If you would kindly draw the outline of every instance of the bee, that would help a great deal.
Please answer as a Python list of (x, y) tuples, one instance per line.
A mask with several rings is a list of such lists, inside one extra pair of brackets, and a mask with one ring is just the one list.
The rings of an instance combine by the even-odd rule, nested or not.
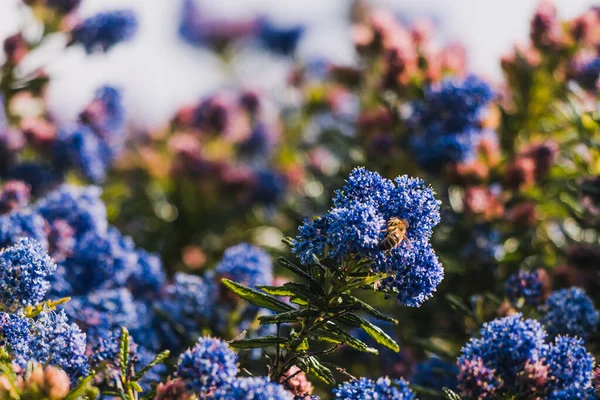
[(406, 235), (409, 227), (409, 222), (405, 219), (401, 219), (397, 217), (391, 217), (387, 222), (387, 228), (382, 231), (387, 233), (386, 237), (379, 243), (379, 248), (385, 251), (389, 251), (398, 246), (404, 241), (407, 243), (407, 247), (410, 249), (411, 244), (410, 241)]

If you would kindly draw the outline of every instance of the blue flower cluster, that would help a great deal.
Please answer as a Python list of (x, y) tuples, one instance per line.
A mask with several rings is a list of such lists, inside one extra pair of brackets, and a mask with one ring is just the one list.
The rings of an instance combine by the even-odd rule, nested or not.
[(520, 271), (508, 277), (505, 283), (505, 292), (506, 296), (512, 305), (518, 305), (520, 301), (524, 301), (525, 303), (533, 306), (537, 306), (543, 303), (547, 295), (549, 288), (549, 284), (547, 274), (542, 270), (528, 271), (520, 270)]
[[(65, 185), (28, 207), (14, 210), (9, 214), (0, 216), (0, 236), (5, 238), (4, 244), (19, 243), (0, 254), (0, 264), (5, 266), (6, 274), (14, 274), (20, 267), (19, 279), (5, 279), (2, 284), (22, 285), (23, 289), (6, 287), (5, 293), (13, 293), (10, 301), (20, 301), (24, 305), (30, 305), (43, 299), (67, 296), (72, 296), (72, 300), (64, 306), (64, 311), (85, 330), (91, 347), (112, 336), (112, 332), (126, 325), (139, 345), (136, 350), (147, 359), (152, 359), (152, 353), (161, 349), (161, 342), (152, 303), (163, 295), (163, 290), (167, 283), (165, 273), (159, 258), (143, 250), (138, 250), (131, 239), (122, 235), (113, 227), (109, 226), (105, 207), (100, 198), (100, 189), (93, 187), (80, 187)], [(56, 266), (44, 252), (46, 248), (56, 260)], [(30, 237), (38, 238), (40, 244), (36, 245)], [(51, 265), (56, 271), (52, 276), (49, 272)], [(26, 249), (31, 254), (24, 256)]]
[(305, 30), (303, 26), (284, 27), (275, 25), (273, 22), (263, 18), (260, 22), (257, 38), (265, 48), (274, 53), (289, 56), (295, 51), (301, 38)]
[(294, 400), (294, 396), (281, 385), (276, 383), (271, 382), (265, 377), (246, 377), (244, 378), (237, 378), (231, 381), (230, 384), (217, 390), (212, 398), (216, 400)]
[(207, 337), (201, 337), (193, 348), (189, 349), (181, 355), (177, 367), (177, 376), (184, 381), (188, 389), (205, 397), (212, 394), (218, 389), (228, 385), (234, 379), (238, 372), (238, 356), (225, 342), (219, 339)]
[(585, 339), (596, 330), (600, 321), (600, 316), (598, 311), (594, 306), (593, 302), (583, 289), (574, 287), (553, 292), (549, 297), (542, 309), (545, 312), (541, 319), (547, 331), (551, 336), (564, 335), (578, 336)]
[(438, 170), (449, 163), (464, 163), (475, 159), (477, 146), (485, 132), (480, 126), (480, 122), (485, 115), (486, 109), (494, 97), (494, 93), (487, 83), (473, 74), (462, 80), (445, 80), (440, 85), (436, 84), (426, 88), (423, 100), (412, 103), (412, 114), (407, 121), (411, 133), (410, 146), (417, 156), (417, 160), (424, 168), (434, 171)]
[[(327, 248), (327, 256), (339, 261), (351, 259), (370, 260), (372, 271), (388, 274), (380, 289), (395, 292), (400, 303), (410, 306), (420, 306), (434, 291), (443, 278), (443, 269), (429, 242), (433, 227), (440, 222), (439, 203), (435, 198), (433, 190), (425, 186), (424, 182), (419, 179), (401, 176), (391, 180), (381, 177), (378, 173), (369, 171), (363, 168), (357, 168), (351, 172), (345, 185), (337, 191), (333, 201), (333, 207), (323, 216), (311, 221), (306, 220), (299, 228), (300, 235), (295, 240), (293, 250), (304, 264), (311, 264), (314, 257), (323, 257)], [(393, 217), (406, 220), (408, 225), (404, 239), (389, 250), (382, 249), (380, 244), (386, 236), (386, 225)]]
[(25, 367), (28, 361), (36, 361), (43, 364), (47, 363), (61, 367), (73, 379), (87, 375), (89, 371), (86, 354), (86, 335), (74, 324), (70, 324), (64, 311), (57, 313), (51, 312), (41, 312), (37, 318), (28, 318), (21, 314), (14, 314), (0, 313), (0, 334), (9, 347), (14, 359), (21, 367)]
[(227, 249), (215, 270), (218, 276), (229, 278), (246, 286), (254, 287), (257, 286), (271, 285), (273, 280), (273, 266), (270, 256), (263, 250), (247, 243), (241, 243)]
[(137, 30), (137, 20), (135, 14), (129, 10), (119, 10), (99, 13), (83, 21), (74, 28), (71, 32), (71, 42), (83, 45), (87, 53), (92, 53), (96, 51), (106, 52), (120, 42), (129, 40), (133, 37)]
[(78, 170), (88, 179), (94, 182), (102, 182), (106, 176), (107, 170), (121, 151), (125, 140), (125, 119), (121, 93), (119, 89), (107, 85), (97, 90), (95, 97), (81, 114), (79, 123), (73, 128), (63, 128), (58, 131), (54, 152), (55, 164), (60, 169), (74, 168)]
[(50, 287), (49, 276), (53, 274), (57, 269), (56, 265), (39, 243), (32, 239), (22, 238), (14, 245), (3, 250), (0, 254), (0, 303), (8, 308), (32, 306), (41, 302), (46, 294)]
[(417, 398), (410, 388), (405, 380), (401, 379), (391, 380), (386, 377), (379, 378), (375, 381), (364, 377), (357, 380), (344, 383), (333, 390), (334, 398), (337, 399), (354, 400), (375, 399), (406, 400), (412, 400)]
[(205, 14), (198, 6), (195, 0), (185, 0), (182, 5), (178, 34), (186, 43), (196, 46), (205, 46), (210, 45), (221, 46), (235, 40), (248, 39), (254, 39), (267, 50), (277, 55), (289, 56), (294, 53), (305, 31), (305, 27), (300, 25), (292, 26), (280, 26), (265, 17), (246, 19), (213, 19)]
[(463, 396), (470, 398), (491, 398), (504, 394), (544, 395), (548, 398), (569, 398), (560, 396), (564, 393), (582, 393), (590, 387), (593, 367), (593, 357), (588, 353), (581, 339), (559, 336), (553, 343), (546, 342), (546, 332), (538, 321), (523, 318), (517, 313), (485, 324), (480, 331), (481, 337), (472, 339), (462, 348), (458, 363), (460, 369), (458, 386)]

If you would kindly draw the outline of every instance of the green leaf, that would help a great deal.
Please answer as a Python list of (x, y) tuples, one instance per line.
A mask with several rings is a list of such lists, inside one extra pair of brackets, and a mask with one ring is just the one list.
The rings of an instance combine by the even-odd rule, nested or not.
[(361, 324), (361, 328), (378, 343), (398, 353), (400, 349), (398, 344), (388, 335), (380, 328), (370, 322), (359, 317)]
[(443, 387), (442, 392), (447, 400), (461, 400), (461, 397), (456, 393), (450, 389), (446, 388), (444, 388)]
[(141, 378), (155, 366), (162, 363), (168, 358), (170, 354), (170, 350), (166, 350), (156, 355), (154, 359), (140, 370), (134, 377), (133, 380), (136, 381), (140, 380)]
[(359, 305), (361, 308), (363, 310), (375, 318), (381, 320), (392, 323), (397, 325), (399, 321), (391, 317), (386, 316), (376, 309), (367, 303), (353, 296), (349, 295), (343, 295), (344, 298)]
[(121, 326), (121, 333), (119, 351), (119, 358), (120, 368), (123, 375), (127, 374), (126, 373), (129, 360), (130, 337), (127, 328)]
[(306, 280), (309, 282), (311, 288), (312, 288), (320, 294), (324, 294), (323, 290), (320, 283), (316, 280), (307, 272), (303, 269), (283, 257), (279, 257), (277, 261), (283, 267), (287, 269)]
[(306, 306), (308, 305), (308, 301), (302, 298), (296, 297), (291, 297), (289, 301), (293, 303), (302, 306)]
[(93, 380), (95, 377), (94, 375), (90, 375), (86, 377), (81, 379), (80, 379), (79, 383), (72, 389), (70, 391), (64, 399), (65, 400), (75, 400), (90, 399), (94, 399), (98, 397), (99, 393), (98, 389), (96, 387), (92, 386)]
[(300, 283), (288, 282), (282, 286), (295, 294), (292, 297), (302, 298), (315, 304), (322, 304), (323, 294), (321, 290), (321, 294), (317, 293), (308, 285)]
[(315, 310), (295, 310), (272, 315), (261, 316), (258, 318), (261, 324), (266, 324), (289, 323), (300, 322), (302, 319), (317, 315), (319, 313)]
[(379, 354), (378, 350), (369, 346), (360, 340), (354, 337), (332, 322), (329, 322), (316, 332), (320, 336), (317, 340), (324, 341), (329, 341), (333, 343), (341, 342), (359, 351), (374, 354)]
[(221, 279), (221, 281), (227, 288), (235, 294), (253, 304), (265, 308), (278, 312), (283, 312), (293, 310), (295, 309), (288, 304), (274, 297), (235, 282), (225, 278)]
[(323, 365), (315, 356), (310, 356), (305, 359), (306, 365), (308, 368), (308, 372), (314, 376), (321, 380), (327, 384), (331, 385), (335, 384), (335, 379), (330, 369)]
[(251, 339), (235, 340), (228, 343), (233, 347), (240, 349), (261, 348), (283, 344), (287, 343), (287, 339), (285, 338), (274, 336), (264, 336), (266, 337)]
[(284, 297), (290, 297), (294, 295), (294, 293), (290, 290), (281, 286), (258, 286), (257, 288), (266, 293), (270, 295)]

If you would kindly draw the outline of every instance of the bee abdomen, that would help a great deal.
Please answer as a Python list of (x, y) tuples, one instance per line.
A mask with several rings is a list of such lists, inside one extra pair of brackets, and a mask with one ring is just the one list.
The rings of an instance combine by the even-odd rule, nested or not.
[(395, 236), (389, 235), (388, 234), (379, 244), (380, 251), (381, 250), (387, 251), (391, 250), (396, 247), (399, 243), (396, 238)]

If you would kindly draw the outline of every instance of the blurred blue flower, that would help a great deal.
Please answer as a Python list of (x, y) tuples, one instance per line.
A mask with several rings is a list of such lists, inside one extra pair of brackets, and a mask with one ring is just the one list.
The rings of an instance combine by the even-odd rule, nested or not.
[(591, 299), (583, 289), (574, 287), (553, 292), (549, 297), (545, 305), (542, 309), (545, 313), (541, 319), (542, 322), (551, 336), (564, 335), (578, 336), (584, 339), (588, 338), (596, 329), (600, 321), (600, 316)]
[(386, 377), (379, 378), (375, 381), (364, 377), (357, 380), (343, 383), (333, 390), (334, 399), (354, 400), (375, 399), (406, 400), (416, 399), (416, 397), (404, 379), (391, 380)]
[(227, 249), (218, 265), (216, 267), (215, 271), (218, 275), (251, 287), (260, 286), (271, 285), (273, 280), (273, 267), (271, 259), (268, 253), (257, 247), (247, 243), (241, 243)]
[(290, 392), (286, 391), (282, 385), (276, 383), (270, 382), (268, 378), (264, 377), (246, 377), (242, 378), (234, 378), (228, 385), (217, 390), (212, 398), (216, 400), (293, 400), (294, 396)]
[(465, 80), (451, 79), (445, 80), (439, 84), (433, 84), (426, 88), (423, 99), (412, 103), (412, 113), (408, 119), (407, 124), (411, 133), (410, 142), (412, 149), (416, 154), (417, 160), (424, 168), (431, 170), (438, 170), (448, 163), (459, 163), (472, 160), (475, 156), (477, 147), (484, 131), (480, 127), (479, 123), (484, 116), (488, 105), (494, 99), (495, 95), (488, 83), (473, 75), (469, 75)]
[(471, 339), (461, 350), (462, 355), (458, 359), (459, 367), (480, 358), (486, 367), (496, 372), (504, 384), (504, 388), (509, 390), (515, 387), (517, 375), (528, 361), (535, 362), (543, 357), (542, 350), (545, 345), (546, 333), (540, 323), (531, 319), (523, 319), (522, 314), (516, 313), (506, 317), (494, 320), (484, 324), (480, 331), (481, 337)]
[(189, 349), (180, 356), (177, 368), (177, 376), (183, 380), (189, 389), (197, 393), (201, 396), (206, 396), (212, 393), (216, 390), (225, 386), (232, 381), (238, 372), (238, 355), (228, 345), (225, 341), (219, 339), (208, 337), (200, 337), (195, 346)]
[(100, 188), (93, 186), (89, 186), (83, 187), (71, 185), (63, 185), (56, 190), (50, 193), (35, 204), (34, 209), (38, 212), (50, 223), (56, 220), (64, 220), (74, 229), (76, 238), (80, 238), (85, 234), (91, 231), (103, 234), (107, 232), (108, 226), (106, 208), (100, 198), (101, 192)]
[(274, 53), (287, 56), (292, 54), (296, 49), (305, 29), (303, 26), (284, 27), (275, 25), (273, 22), (263, 17), (259, 23), (258, 39), (266, 49)]
[(130, 10), (119, 10), (99, 13), (88, 18), (76, 26), (71, 32), (71, 42), (83, 45), (87, 53), (92, 53), (96, 51), (107, 51), (120, 42), (129, 40), (133, 37), (137, 30), (138, 25), (135, 14)]
[(535, 306), (538, 306), (543, 302), (547, 295), (549, 284), (548, 278), (546, 274), (543, 270), (527, 271), (521, 270), (516, 273), (509, 276), (505, 283), (505, 292), (508, 299), (513, 305), (517, 305), (520, 299), (524, 299), (525, 303)]
[(25, 209), (8, 214), (0, 216), (0, 249), (17, 243), (22, 238), (30, 238), (39, 243), (44, 248), (48, 248), (48, 243), (45, 230), (45, 222), (41, 215), (28, 209)]
[(582, 88), (589, 91), (596, 92), (599, 90), (598, 83), (600, 76), (600, 57), (595, 57), (587, 62), (575, 68), (575, 77), (576, 81), (580, 84)]

